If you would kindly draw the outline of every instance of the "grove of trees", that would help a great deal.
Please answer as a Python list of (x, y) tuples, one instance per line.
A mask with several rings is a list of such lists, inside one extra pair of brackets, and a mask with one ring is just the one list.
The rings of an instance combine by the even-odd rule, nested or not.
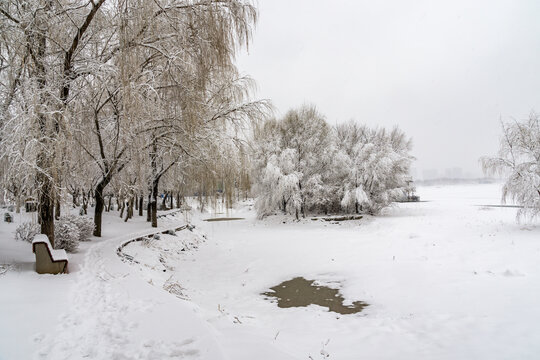
[(26, 197), (35, 196), (39, 202), (38, 217), (42, 232), (54, 243), (54, 223), (60, 216), (61, 204), (70, 202), (86, 211), (89, 204), (95, 204), (94, 235), (101, 236), (102, 212), (110, 209), (113, 197), (125, 211), (126, 221), (138, 210), (141, 216), (144, 199), (148, 202), (147, 215), (153, 226), (158, 226), (156, 213), (159, 191), (167, 194), (163, 201), (179, 204), (183, 195), (196, 193), (200, 196), (213, 195), (218, 188), (231, 199), (233, 191), (247, 191), (249, 184), (242, 132), (248, 122), (261, 118), (270, 110), (267, 102), (249, 100), (253, 81), (238, 74), (234, 61), (237, 51), (250, 43), (252, 29), (257, 19), (257, 10), (249, 0), (5, 0), (0, 3), (0, 159), (2, 188), (19, 206)]
[(256, 128), (254, 137), (253, 176), (257, 197), (256, 207), (260, 218), (280, 210), (284, 213), (305, 217), (307, 213), (320, 213), (361, 212), (376, 214), (396, 200), (402, 198), (410, 185), (409, 169), (413, 158), (410, 154), (412, 143), (401, 130), (395, 128), (390, 131), (380, 128), (375, 129), (352, 122), (340, 124), (334, 127), (329, 126), (324, 117), (312, 106), (304, 106), (298, 109), (291, 110), (280, 120), (273, 119), (266, 121)]

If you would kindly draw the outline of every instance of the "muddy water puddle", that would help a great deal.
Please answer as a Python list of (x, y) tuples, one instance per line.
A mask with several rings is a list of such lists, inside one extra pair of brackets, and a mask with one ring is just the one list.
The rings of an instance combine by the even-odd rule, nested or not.
[(337, 289), (317, 284), (315, 280), (308, 280), (302, 277), (298, 277), (284, 282), (270, 289), (270, 291), (261, 294), (271, 298), (276, 298), (278, 307), (282, 308), (297, 307), (305, 307), (313, 304), (328, 308), (328, 311), (332, 311), (341, 314), (354, 314), (362, 311), (368, 304), (361, 301), (355, 301), (350, 304), (344, 304), (345, 299)]

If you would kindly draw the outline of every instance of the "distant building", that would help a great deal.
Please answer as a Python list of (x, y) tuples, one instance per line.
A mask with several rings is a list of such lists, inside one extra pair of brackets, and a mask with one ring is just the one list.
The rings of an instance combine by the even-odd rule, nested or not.
[(424, 169), (423, 172), (423, 180), (430, 180), (439, 178), (438, 170), (436, 169)]
[(452, 168), (447, 168), (445, 171), (445, 177), (451, 179), (460, 179), (464, 177), (463, 169), (459, 167), (454, 167)]

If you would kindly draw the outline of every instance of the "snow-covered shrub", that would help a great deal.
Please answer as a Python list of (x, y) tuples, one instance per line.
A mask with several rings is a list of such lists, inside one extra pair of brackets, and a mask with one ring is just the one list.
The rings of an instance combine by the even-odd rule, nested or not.
[(55, 236), (54, 243), (56, 249), (63, 249), (67, 252), (72, 252), (76, 251), (79, 245), (79, 240), (81, 236), (80, 231), (78, 225), (74, 222), (70, 216), (62, 217), (55, 223)]
[(503, 204), (509, 198), (517, 204), (522, 206), (517, 213), (517, 219), (526, 218), (531, 219), (540, 215), (540, 116), (532, 112), (528, 119), (520, 122), (516, 121), (510, 123), (502, 124), (503, 135), (501, 139), (499, 151), (497, 157), (484, 157), (480, 159), (485, 173), (490, 174), (497, 174), (507, 176), (503, 187), (502, 200)]
[(13, 221), (13, 215), (12, 217), (11, 213), (7, 212), (4, 215), (4, 221), (10, 223)]
[(41, 228), (39, 224), (34, 223), (30, 222), (25, 222), (23, 223), (22, 223), (16, 228), (15, 233), (15, 239), (21, 241), (32, 242), (35, 236), (41, 232)]
[[(55, 249), (63, 249), (69, 252), (75, 251), (78, 247), (79, 241), (87, 241), (92, 234), (94, 227), (93, 219), (86, 217), (69, 215), (67, 216), (63, 216), (55, 222)], [(26, 222), (19, 225), (16, 229), (15, 234), (15, 239), (23, 241), (32, 242), (35, 236), (41, 232), (40, 224)]]
[(76, 225), (79, 231), (79, 241), (88, 241), (92, 235), (95, 227), (94, 221), (90, 217), (84, 216), (67, 215), (62, 217), (63, 221), (72, 223)]

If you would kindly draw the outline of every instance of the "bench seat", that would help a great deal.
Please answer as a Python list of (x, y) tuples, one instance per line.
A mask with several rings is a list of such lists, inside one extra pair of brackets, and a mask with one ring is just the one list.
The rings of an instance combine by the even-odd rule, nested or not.
[(67, 273), (68, 259), (66, 252), (62, 249), (57, 250), (53, 249), (47, 236), (43, 234), (37, 234), (32, 243), (32, 249), (36, 256), (36, 272), (40, 274), (52, 274)]

